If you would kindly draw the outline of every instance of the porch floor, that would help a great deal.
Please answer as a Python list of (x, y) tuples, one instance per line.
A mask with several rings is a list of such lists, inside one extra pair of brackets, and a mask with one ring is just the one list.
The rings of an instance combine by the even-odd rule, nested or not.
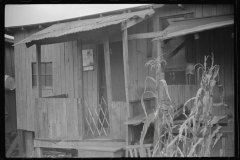
[(92, 137), (88, 137), (84, 140), (111, 140), (111, 139), (110, 135), (103, 135), (101, 136)]

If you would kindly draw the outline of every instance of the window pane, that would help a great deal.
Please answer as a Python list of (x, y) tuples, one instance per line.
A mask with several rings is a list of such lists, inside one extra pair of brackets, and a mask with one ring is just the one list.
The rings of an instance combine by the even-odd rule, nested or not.
[(37, 86), (37, 76), (33, 75), (32, 78), (32, 86)]
[(172, 71), (168, 72), (165, 72), (165, 79), (168, 85), (182, 85), (186, 84), (186, 76), (185, 71)]
[(41, 63), (41, 75), (45, 75), (45, 63)]
[(41, 76), (42, 78), (42, 86), (45, 86), (45, 76)]
[(35, 75), (37, 74), (36, 67), (36, 63), (32, 63), (32, 74)]
[(52, 63), (46, 63), (46, 75), (52, 75)]
[(46, 76), (46, 86), (52, 86), (52, 76)]

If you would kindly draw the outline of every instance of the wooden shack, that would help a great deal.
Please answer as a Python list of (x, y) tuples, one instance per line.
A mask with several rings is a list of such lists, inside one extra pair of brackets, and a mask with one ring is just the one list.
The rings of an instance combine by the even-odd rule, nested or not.
[[(230, 108), (217, 108), (213, 113), (217, 115), (228, 114), (234, 114), (234, 45), (234, 15), (233, 5), (212, 4), (206, 5), (199, 5), (155, 4), (131, 8), (54, 22), (21, 26), (6, 27), (6, 32), (14, 35), (15, 70), (16, 76), (17, 126), (18, 130), (24, 130), (27, 156), (31, 154), (34, 146), (38, 156), (42, 156), (44, 148), (57, 148), (74, 149), (78, 151), (78, 157), (114, 157), (129, 156), (127, 151), (125, 155), (125, 147), (138, 143), (142, 126), (140, 122), (139, 126), (129, 122), (133, 119), (138, 120), (137, 116), (141, 118), (143, 111), (140, 100), (146, 84), (148, 90), (155, 90), (155, 85), (149, 81), (145, 83), (146, 76), (156, 77), (155, 72), (144, 65), (149, 61), (155, 58), (161, 53), (166, 53), (167, 65), (164, 69), (164, 77), (168, 84), (170, 95), (176, 104), (182, 104), (188, 99), (195, 96), (199, 83), (195, 75), (187, 75), (186, 70), (187, 64), (203, 63), (204, 55), (215, 54), (215, 63), (220, 65), (220, 76), (219, 83), (225, 87), (225, 101)], [(226, 157), (233, 155), (234, 145), (233, 130), (224, 130), (226, 139), (224, 147)], [(149, 94), (145, 94), (144, 100), (148, 110), (152, 111), (155, 107), (155, 99)], [(154, 128), (148, 133), (149, 143), (153, 143)], [(222, 147), (221, 142), (211, 156), (219, 156), (219, 151)], [(179, 29), (177, 30), (170, 30), (172, 26)]]

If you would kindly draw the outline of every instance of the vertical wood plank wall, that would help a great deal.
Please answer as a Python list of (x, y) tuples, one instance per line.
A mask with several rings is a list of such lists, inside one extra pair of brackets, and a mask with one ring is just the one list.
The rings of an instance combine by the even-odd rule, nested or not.
[[(71, 42), (67, 42), (41, 46), (41, 56), (42, 62), (52, 62), (53, 85), (51, 89), (43, 89), (42, 97), (44, 97), (62, 94), (68, 94), (69, 98), (79, 98), (78, 83), (78, 63), (77, 42), (72, 40)], [(16, 65), (15, 70), (16, 86), (16, 90), (17, 120), (17, 128), (30, 131), (34, 131), (34, 112), (35, 98), (37, 98), (37, 89), (32, 87), (32, 62), (36, 62), (36, 50), (35, 45), (27, 49), (25, 45), (21, 44), (14, 47), (15, 51), (15, 59)], [(84, 97), (89, 106), (97, 105), (97, 68), (97, 64), (94, 64), (94, 71), (84, 71), (84, 83), (86, 87), (84, 91)], [(29, 31), (20, 31), (15, 34), (15, 39), (14, 44), (25, 38), (38, 31), (37, 29)], [(94, 45), (83, 45), (83, 49), (94, 49), (94, 63), (96, 60), (96, 50)]]
[(78, 116), (77, 110), (79, 103), (82, 100), (79, 98), (37, 98), (35, 99), (36, 105), (36, 124), (35, 137), (37, 138), (58, 139), (79, 139), (79, 131), (78, 118), (82, 118)]
[[(5, 123), (5, 131), (10, 131), (16, 129), (17, 125), (16, 108), (16, 97), (15, 90), (11, 91), (5, 91), (5, 110), (8, 111), (8, 116), (9, 116)], [(5, 43), (5, 54), (4, 54), (5, 59), (4, 61), (5, 75), (9, 75), (10, 76), (15, 77), (15, 62), (14, 53), (14, 49), (12, 45), (14, 44), (6, 42)]]

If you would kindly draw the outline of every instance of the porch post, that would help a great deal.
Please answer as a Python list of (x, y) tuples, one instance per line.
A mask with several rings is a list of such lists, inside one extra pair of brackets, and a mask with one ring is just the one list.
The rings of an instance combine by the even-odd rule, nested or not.
[(110, 126), (110, 134), (111, 138), (113, 138), (113, 134), (112, 117), (113, 112), (112, 111), (112, 91), (111, 76), (111, 72), (110, 59), (109, 44), (109, 40), (108, 36), (105, 36), (103, 40), (104, 48), (104, 58), (105, 64), (106, 80), (107, 94), (108, 106)]
[(36, 45), (36, 59), (37, 75), (37, 84), (38, 98), (41, 98), (42, 96), (42, 89), (41, 74), (41, 45), (37, 44)]
[[(127, 111), (126, 122), (130, 116), (129, 105), (129, 68), (128, 51), (128, 40), (127, 29), (124, 29), (123, 32), (122, 36), (123, 50), (123, 56), (124, 72), (125, 85), (126, 101)], [(128, 146), (130, 142), (129, 141), (129, 136), (131, 136), (131, 132), (130, 134), (128, 130), (130, 126), (126, 125), (126, 145)], [(126, 150), (126, 157), (128, 157), (128, 153)]]
[[(160, 103), (164, 98), (164, 88), (162, 82), (158, 82), (161, 84), (158, 85), (157, 92), (157, 98), (155, 102), (155, 111), (158, 104), (157, 103), (157, 102)], [(153, 142), (154, 148), (159, 138), (160, 135), (161, 137), (162, 129), (160, 126), (159, 130), (159, 136), (158, 133), (158, 128), (159, 124), (158, 121), (155, 121), (154, 126), (154, 140)], [(157, 42), (156, 40), (157, 46), (157, 55), (158, 57), (163, 54), (162, 47), (162, 45), (163, 41), (162, 43), (159, 39)], [(164, 74), (162, 70), (162, 68), (160, 68), (158, 72), (156, 74), (156, 79), (157, 83), (160, 79), (164, 79)], [(159, 147), (160, 152), (162, 149), (162, 145), (163, 144), (159, 143), (160, 144)], [(160, 113), (159, 115), (161, 119), (162, 114)]]
[(79, 93), (78, 93), (80, 100), (80, 102), (78, 99), (78, 123), (80, 138), (83, 139), (84, 139), (85, 133), (85, 123), (84, 125), (85, 119), (84, 104), (83, 82), (83, 67), (82, 50), (82, 45), (81, 41), (77, 41), (77, 54), (78, 60), (77, 60), (79, 65), (78, 68), (78, 87)]

